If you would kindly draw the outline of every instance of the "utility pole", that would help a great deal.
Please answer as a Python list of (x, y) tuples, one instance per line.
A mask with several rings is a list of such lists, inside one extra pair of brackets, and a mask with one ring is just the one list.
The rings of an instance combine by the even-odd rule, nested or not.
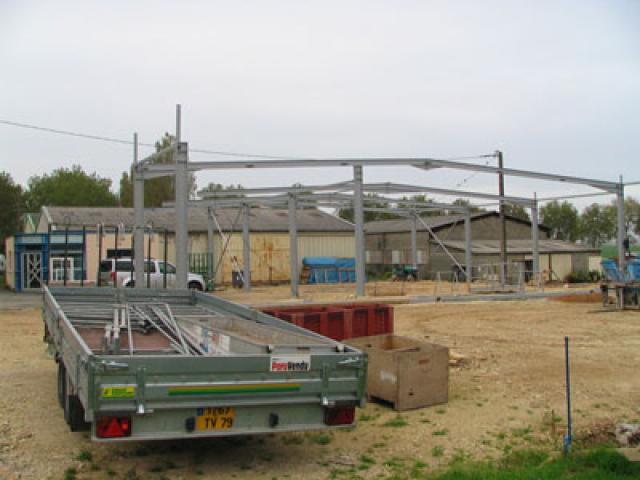
[[(500, 200), (499, 215), (501, 228), (500, 229), (500, 260), (501, 264), (500, 271), (501, 288), (505, 287), (507, 272), (507, 235), (505, 213), (505, 204), (502, 198), (505, 194), (504, 187), (504, 175), (502, 171), (499, 172), (499, 194), (501, 198)], [(501, 170), (503, 167), (503, 153), (500, 151), (496, 151), (498, 162), (498, 166)]]

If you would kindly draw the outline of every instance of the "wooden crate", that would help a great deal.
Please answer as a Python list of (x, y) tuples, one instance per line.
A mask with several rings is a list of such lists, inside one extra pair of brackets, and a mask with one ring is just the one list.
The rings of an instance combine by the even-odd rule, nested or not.
[(377, 398), (392, 403), (395, 409), (399, 411), (446, 403), (448, 399), (449, 369), (449, 349), (443, 346), (396, 335), (380, 335), (350, 339), (346, 343), (367, 353), (369, 357), (368, 376), (368, 393), (370, 397)]

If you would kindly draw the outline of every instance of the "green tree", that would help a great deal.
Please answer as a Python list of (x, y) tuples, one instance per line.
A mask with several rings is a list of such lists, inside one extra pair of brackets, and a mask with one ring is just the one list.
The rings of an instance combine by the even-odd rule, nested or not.
[[(386, 209), (391, 208), (390, 204), (386, 199), (381, 199), (379, 195), (375, 193), (367, 193), (364, 195), (365, 199), (365, 207), (379, 208)], [(363, 216), (365, 222), (398, 218), (398, 216), (385, 212), (365, 211)], [(339, 209), (338, 214), (339, 217), (353, 223), (355, 221), (354, 216), (354, 212), (352, 207), (344, 207)]]
[(5, 253), (5, 239), (13, 235), (19, 231), (20, 223), (20, 215), (22, 211), (24, 201), (22, 189), (20, 185), (15, 184), (11, 176), (5, 172), (0, 172), (0, 252)]
[(521, 205), (504, 204), (504, 209), (505, 215), (511, 216), (517, 218), (527, 221), (531, 221), (530, 216), (526, 209)]
[(615, 237), (616, 232), (615, 209), (611, 206), (605, 206), (595, 203), (584, 209), (580, 217), (579, 226), (580, 236), (586, 243), (595, 248), (600, 247), (602, 244)]
[[(625, 200), (625, 225), (627, 233), (635, 233), (636, 235), (640, 235), (640, 203), (632, 197), (627, 197)], [(617, 222), (617, 208), (615, 202), (612, 206), (612, 213), (615, 217), (615, 221)]]
[(71, 169), (61, 168), (54, 170), (50, 175), (34, 176), (29, 179), (26, 197), (27, 208), (32, 211), (38, 211), (43, 205), (58, 206), (117, 206), (118, 202), (117, 196), (110, 189), (112, 183), (110, 179), (99, 177), (96, 172), (89, 174), (85, 173), (79, 165), (75, 165)]
[[(398, 208), (411, 208), (410, 203), (419, 204), (426, 204), (433, 203), (433, 200), (423, 194), (419, 194), (409, 197), (403, 196), (397, 203)], [(432, 210), (426, 210), (421, 212), (418, 216), (425, 217), (429, 217), (442, 216), (447, 214), (446, 210), (438, 209)]]
[(579, 216), (577, 209), (570, 203), (566, 201), (560, 203), (555, 200), (543, 206), (540, 210), (541, 223), (550, 228), (551, 228), (551, 237), (555, 239), (575, 242), (578, 238), (580, 233)]
[(481, 207), (473, 206), (469, 200), (461, 198), (458, 198), (453, 201), (453, 205), (460, 206), (469, 207), (471, 213), (475, 213), (484, 212), (486, 211), (486, 209)]
[[(145, 180), (144, 195), (144, 200), (145, 208), (161, 207), (164, 202), (171, 202), (175, 201), (175, 181), (174, 176), (161, 177)], [(119, 200), (121, 206), (128, 207), (133, 206), (133, 187), (132, 183), (133, 171), (131, 168), (129, 172), (123, 171), (120, 182)], [(170, 146), (174, 138), (166, 132), (161, 139), (155, 143), (156, 153)], [(166, 152), (158, 156), (151, 162), (154, 164), (173, 164), (174, 160), (172, 152)], [(195, 175), (192, 173), (189, 178), (189, 191), (191, 197), (195, 194), (196, 186)]]

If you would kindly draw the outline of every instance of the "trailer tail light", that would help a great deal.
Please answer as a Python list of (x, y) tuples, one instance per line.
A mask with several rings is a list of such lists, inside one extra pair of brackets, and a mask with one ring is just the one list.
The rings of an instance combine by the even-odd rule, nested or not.
[(338, 406), (340, 407), (327, 408), (325, 411), (325, 424), (330, 426), (345, 425), (349, 425), (354, 423), (355, 417), (355, 406)]
[(131, 436), (131, 417), (114, 417), (104, 416), (98, 418), (96, 424), (96, 436), (100, 438), (112, 438), (127, 437)]
[(114, 271), (113, 270), (110, 274), (111, 281), (112, 281), (115, 286), (116, 278), (116, 272)]

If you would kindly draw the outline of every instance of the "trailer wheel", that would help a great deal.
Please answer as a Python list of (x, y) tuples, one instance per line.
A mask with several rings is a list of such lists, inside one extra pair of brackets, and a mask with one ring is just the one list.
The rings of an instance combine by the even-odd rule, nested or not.
[(75, 432), (86, 431), (90, 429), (91, 424), (84, 420), (84, 408), (78, 396), (68, 394), (67, 381), (68, 383), (68, 376), (67, 374), (65, 385), (64, 408), (64, 416), (65, 420), (69, 426), (71, 432)]
[(66, 369), (61, 358), (58, 363), (57, 393), (58, 397), (59, 407), (64, 408), (66, 393)]

